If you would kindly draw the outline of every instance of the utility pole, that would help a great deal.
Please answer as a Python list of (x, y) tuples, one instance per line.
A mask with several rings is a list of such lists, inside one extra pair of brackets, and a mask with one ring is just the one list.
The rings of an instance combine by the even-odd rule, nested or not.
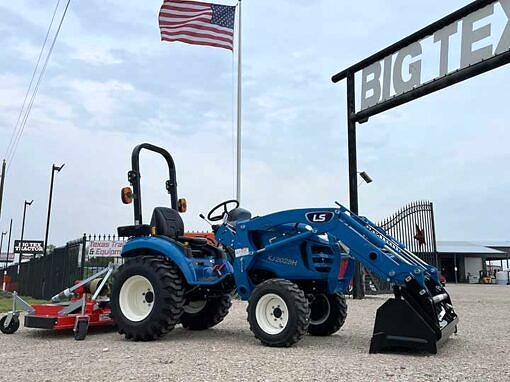
[(2, 205), (3, 197), (4, 185), (6, 173), (6, 160), (4, 159), (2, 163), (2, 170), (0, 182), (0, 219), (1, 217)]
[(54, 164), (53, 163), (52, 169), (50, 185), (50, 189), (48, 206), (47, 219), (45, 236), (44, 245), (43, 256), (47, 256), (47, 249), (49, 230), (50, 218), (52, 202), (53, 187), (54, 183), (54, 179), (55, 171), (58, 173), (64, 167), (65, 163), (59, 167)]

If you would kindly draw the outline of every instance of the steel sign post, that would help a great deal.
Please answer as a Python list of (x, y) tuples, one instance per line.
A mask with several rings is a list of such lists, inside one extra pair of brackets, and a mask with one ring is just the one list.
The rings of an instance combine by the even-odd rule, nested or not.
[[(349, 180), (350, 210), (356, 214), (359, 214), (358, 201), (357, 167), (356, 133), (356, 123), (353, 118), (355, 111), (355, 97), (354, 99), (355, 81), (354, 74), (352, 74), (347, 77), (347, 86), (348, 90), (347, 105), (348, 137), (348, 144)], [(354, 262), (353, 283), (353, 299), (361, 299), (365, 295), (361, 264), (357, 261)]]
[[(10, 223), (8, 239), (7, 248), (6, 258), (5, 265), (5, 271), (7, 268), (8, 262), (10, 250), (11, 236), (12, 230), (12, 226), (13, 222), (12, 219), (10, 219)], [(13, 263), (14, 261), (14, 253), (13, 255)]]
[[(7, 234), (7, 230), (6, 232), (0, 232), (0, 254), (2, 253), (3, 245), (4, 236)], [(6, 257), (6, 265), (5, 267), (6, 269), (8, 257)]]

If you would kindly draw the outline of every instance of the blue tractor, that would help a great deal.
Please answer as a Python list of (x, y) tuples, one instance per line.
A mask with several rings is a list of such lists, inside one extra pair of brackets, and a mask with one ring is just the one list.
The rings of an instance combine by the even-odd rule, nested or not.
[[(208, 215), (216, 240), (186, 236), (180, 213), (186, 211), (185, 199), (178, 199), (175, 166), (171, 155), (163, 149), (146, 143), (135, 147), (128, 178), (132, 186), (123, 189), (122, 198), (125, 203), (134, 202), (134, 225), (119, 227), (118, 234), (130, 238), (123, 248), (122, 255), (127, 260), (114, 275), (111, 298), (112, 315), (120, 332), (128, 339), (143, 341), (154, 340), (170, 331), (178, 324), (189, 330), (202, 330), (212, 327), (222, 321), (228, 313), (233, 293), (248, 302), (248, 321), (254, 336), (267, 346), (288, 347), (301, 340), (305, 335), (328, 336), (339, 330), (345, 322), (347, 309), (344, 293), (348, 290), (355, 259), (375, 274), (392, 284), (395, 296), (387, 301), (378, 309), (370, 349), (371, 353), (403, 348), (436, 353), (438, 345), (456, 331), (458, 319), (449, 295), (439, 281), (437, 269), (427, 264), (366, 218), (357, 216), (339, 204), (333, 208), (314, 208), (283, 211), (255, 218), (235, 200), (226, 201), (214, 207)], [(143, 148), (160, 154), (166, 159), (169, 169), (169, 179), (165, 184), (171, 200), (171, 208), (155, 207), (150, 224), (144, 224), (142, 220), (139, 155)], [(344, 272), (339, 272), (342, 261), (348, 264)]]

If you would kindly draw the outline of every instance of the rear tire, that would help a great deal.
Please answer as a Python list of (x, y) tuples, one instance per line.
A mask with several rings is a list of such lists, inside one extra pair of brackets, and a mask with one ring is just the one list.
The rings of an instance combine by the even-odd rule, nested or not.
[(12, 316), (11, 320), (8, 326), (6, 328), (4, 325), (7, 318), (7, 316), (3, 316), (0, 320), (0, 331), (5, 334), (12, 334), (16, 332), (19, 328), (20, 324), (19, 318), (16, 316)]
[(178, 322), (183, 312), (184, 296), (183, 282), (178, 268), (175, 264), (164, 258), (151, 256), (138, 256), (122, 265), (116, 273), (112, 284), (111, 305), (112, 317), (118, 328), (118, 332), (125, 335), (125, 339), (132, 339), (136, 341), (147, 341), (157, 339), (173, 329)]
[(316, 295), (314, 300), (311, 304), (311, 309), (310, 324), (308, 327), (309, 334), (316, 336), (328, 336), (338, 331), (343, 325), (347, 316), (347, 306), (345, 296), (340, 293), (330, 295), (322, 294)]
[(270, 279), (261, 283), (255, 288), (250, 297), (247, 310), (250, 329), (259, 340), (265, 345), (275, 347), (288, 347), (296, 343), (302, 339), (306, 333), (309, 323), (309, 317), (310, 313), (309, 304), (302, 290), (295, 284), (287, 280), (281, 279)]
[(230, 294), (226, 294), (221, 296), (200, 301), (193, 301), (184, 306), (184, 311), (181, 317), (180, 321), (183, 327), (190, 330), (204, 330), (212, 327), (220, 323), (227, 315), (232, 304)]

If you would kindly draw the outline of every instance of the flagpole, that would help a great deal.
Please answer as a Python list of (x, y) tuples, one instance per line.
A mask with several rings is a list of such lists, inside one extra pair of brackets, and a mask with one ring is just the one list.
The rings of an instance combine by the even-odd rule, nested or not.
[(236, 199), (241, 202), (241, 145), (242, 140), (241, 131), (241, 121), (242, 99), (242, 88), (241, 84), (242, 74), (241, 35), (242, 37), (241, 28), (241, 22), (242, 18), (241, 7), (241, 0), (239, 0), (238, 5), (239, 12), (238, 31), (238, 47), (237, 51), (238, 67), (237, 90), (237, 148), (236, 152), (237, 156), (236, 171)]

